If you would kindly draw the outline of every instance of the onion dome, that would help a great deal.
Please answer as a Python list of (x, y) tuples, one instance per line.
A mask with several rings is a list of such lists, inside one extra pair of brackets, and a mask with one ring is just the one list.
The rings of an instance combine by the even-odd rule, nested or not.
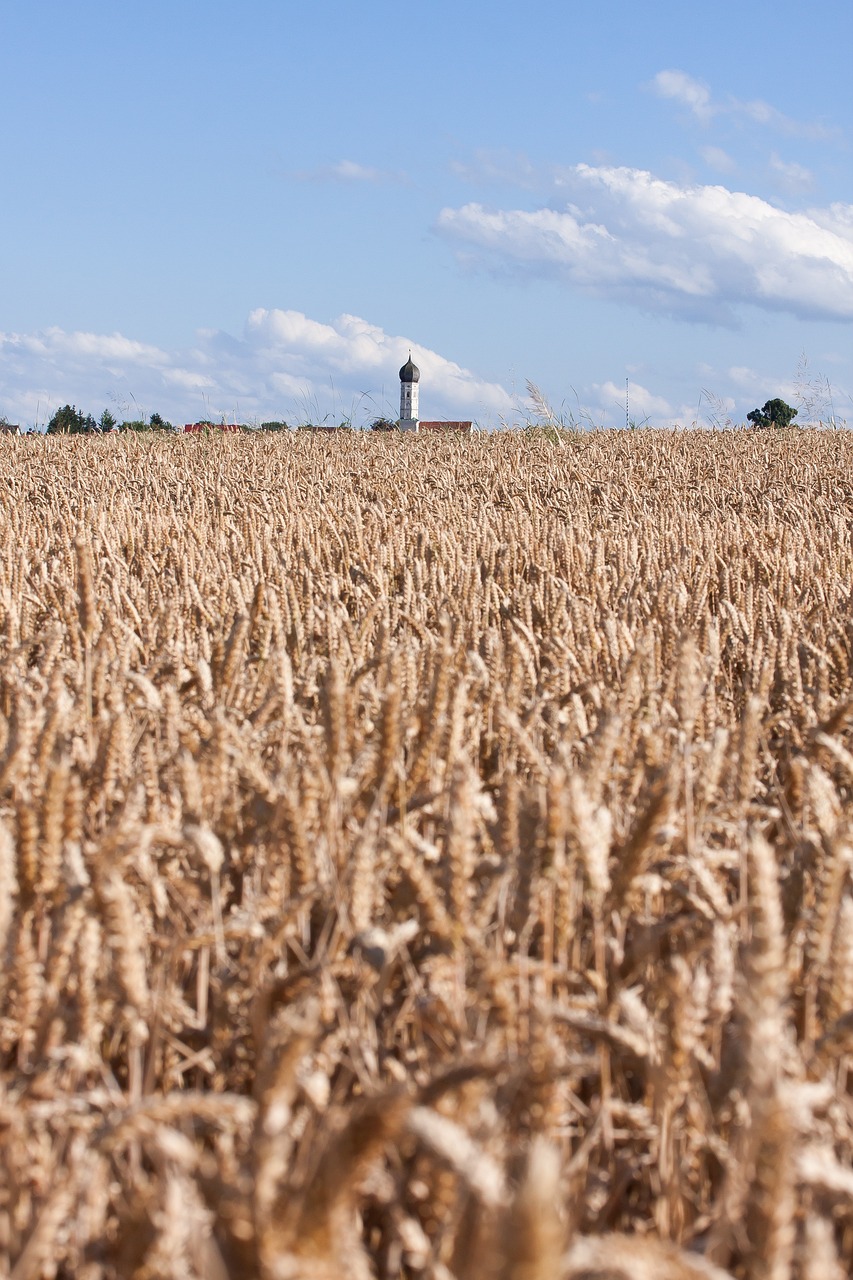
[(402, 383), (415, 383), (419, 382), (420, 376), (420, 372), (416, 365), (412, 361), (410, 352), (407, 362), (401, 368), (399, 372), (399, 378)]

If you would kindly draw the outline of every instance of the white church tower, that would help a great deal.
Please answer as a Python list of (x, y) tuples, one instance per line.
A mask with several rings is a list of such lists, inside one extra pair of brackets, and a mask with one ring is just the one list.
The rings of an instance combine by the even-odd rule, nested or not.
[(418, 403), (420, 371), (412, 362), (410, 350), (408, 360), (401, 368), (399, 372), (401, 386), (400, 401), (400, 418), (399, 425), (401, 430), (417, 432), (419, 426), (418, 411)]

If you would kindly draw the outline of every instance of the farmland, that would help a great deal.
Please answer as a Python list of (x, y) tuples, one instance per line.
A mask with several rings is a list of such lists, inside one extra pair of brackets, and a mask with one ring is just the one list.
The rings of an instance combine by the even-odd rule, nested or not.
[(722, 1280), (842, 1280), (853, 1254), (853, 441), (844, 432), (634, 433), (553, 436), (515, 432), (456, 440), (362, 436), (0, 440), (0, 1274), (85, 1280), (320, 1280), (404, 1277), (443, 1280)]

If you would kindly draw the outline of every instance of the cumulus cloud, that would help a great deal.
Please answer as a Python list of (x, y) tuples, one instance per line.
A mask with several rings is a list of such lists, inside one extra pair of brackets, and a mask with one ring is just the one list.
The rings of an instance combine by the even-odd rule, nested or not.
[(159, 367), (168, 363), (169, 358), (166, 352), (157, 347), (129, 339), (117, 333), (107, 335), (81, 331), (67, 332), (59, 328), (52, 327), (33, 335), (5, 335), (6, 346), (5, 355), (12, 358), (39, 355), (47, 359), (61, 359), (67, 366), (74, 367), (96, 361), (108, 367), (112, 365), (125, 367), (140, 364)]
[[(698, 415), (696, 403), (676, 403), (632, 378), (627, 383), (611, 381), (582, 383), (572, 390), (572, 401), (554, 402), (552, 412), (555, 418), (583, 430), (622, 428), (627, 422), (633, 426), (679, 429), (708, 424), (707, 415)], [(511, 425), (521, 425), (526, 421), (543, 421), (544, 414), (541, 401), (530, 397), (529, 401), (519, 403)], [(545, 406), (552, 402), (545, 396)]]
[(853, 208), (842, 204), (818, 211), (786, 212), (757, 197), (718, 185), (678, 185), (637, 169), (580, 164), (567, 171), (562, 182), (576, 201), (563, 208), (489, 210), (477, 202), (441, 211), (437, 228), (474, 261), (511, 271), (561, 279), (568, 284), (652, 310), (713, 323), (733, 324), (737, 305), (750, 304), (803, 317), (841, 320), (853, 318)]
[(627, 388), (610, 381), (600, 384), (592, 384), (598, 402), (603, 406), (619, 406), (620, 411), (627, 399), (628, 412), (633, 421), (638, 422), (653, 418), (657, 421), (662, 420), (674, 420), (678, 416), (672, 405), (665, 398), (655, 394), (641, 384), (632, 381)]
[(785, 134), (814, 139), (831, 137), (832, 132), (820, 123), (796, 121), (763, 100), (743, 100), (731, 95), (723, 99), (715, 99), (707, 85), (680, 69), (669, 69), (658, 72), (649, 86), (658, 97), (674, 101), (687, 108), (701, 123), (708, 124), (714, 117), (725, 116), (736, 117), (775, 129)]
[(467, 411), (484, 410), (499, 413), (509, 405), (508, 393), (500, 385), (480, 380), (468, 370), (438, 354), (405, 338), (388, 335), (379, 327), (357, 316), (344, 314), (332, 324), (319, 323), (295, 311), (257, 309), (250, 314), (246, 328), (246, 343), (263, 354), (264, 363), (291, 377), (310, 379), (313, 384), (328, 383), (329, 376), (354, 390), (373, 387), (372, 396), (382, 384), (392, 384), (389, 393), (396, 409), (399, 393), (397, 370), (410, 348), (423, 377), (422, 410), (428, 411), (426, 388), (433, 404), (458, 407)]
[(250, 313), (241, 338), (216, 330), (200, 330), (192, 347), (174, 352), (117, 334), (103, 335), (51, 328), (32, 334), (0, 333), (0, 414), (28, 425), (45, 422), (56, 408), (68, 401), (96, 414), (106, 407), (118, 416), (133, 417), (156, 410), (176, 423), (206, 417), (245, 421), (284, 418), (290, 422), (336, 420), (352, 415), (357, 425), (383, 413), (395, 417), (399, 408), (398, 370), (410, 348), (422, 374), (421, 409), (424, 417), (467, 417), (492, 422), (512, 409), (512, 398), (500, 384), (488, 382), (443, 356), (402, 336), (395, 336), (355, 315), (343, 315), (329, 325), (292, 310), (258, 309)]

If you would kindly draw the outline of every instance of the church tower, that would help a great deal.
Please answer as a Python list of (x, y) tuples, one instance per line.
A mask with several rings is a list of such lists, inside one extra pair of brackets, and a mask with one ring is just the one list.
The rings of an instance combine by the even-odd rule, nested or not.
[(419, 426), (418, 411), (418, 400), (420, 372), (412, 361), (410, 350), (408, 360), (401, 368), (399, 372), (401, 386), (400, 401), (400, 429), (407, 431), (417, 431)]

